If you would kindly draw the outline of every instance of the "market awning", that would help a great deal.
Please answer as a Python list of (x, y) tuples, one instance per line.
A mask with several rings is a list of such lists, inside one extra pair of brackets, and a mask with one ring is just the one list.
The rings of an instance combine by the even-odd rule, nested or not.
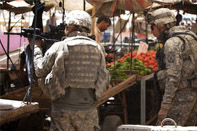
[(120, 14), (120, 10), (127, 10), (133, 12), (138, 12), (142, 11), (153, 3), (152, 2), (151, 0), (86, 0), (91, 4), (95, 3), (96, 13), (95, 15), (98, 16), (102, 14), (104, 14), (108, 16), (112, 17), (113, 15)]
[(197, 0), (153, 0), (153, 2), (155, 2), (159, 4), (160, 4), (160, 6), (156, 6), (155, 8), (159, 8), (164, 7), (172, 9), (180, 10), (184, 10), (182, 11), (193, 14), (197, 14)]
[[(31, 5), (27, 3), (23, 0), (16, 0), (18, 1), (5, 2), (4, 1), (1, 9), (13, 12), (16, 14), (20, 14), (25, 13), (31, 11), (33, 10), (31, 9), (35, 6), (33, 5)], [(48, 1), (46, 2), (45, 3), (45, 7), (44, 11), (49, 11), (52, 7), (57, 6), (57, 2), (53, 1)]]
[(89, 12), (92, 10), (92, 5), (87, 2), (83, 0), (67, 0), (61, 1), (63, 0), (58, 0), (58, 4), (60, 2), (64, 2), (64, 8), (66, 11), (77, 10), (84, 10), (84, 6), (85, 4), (85, 9), (88, 13)]

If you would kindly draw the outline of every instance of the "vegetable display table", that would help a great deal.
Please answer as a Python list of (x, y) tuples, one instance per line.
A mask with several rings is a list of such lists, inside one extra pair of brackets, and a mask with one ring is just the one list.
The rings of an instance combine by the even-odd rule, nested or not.
[(141, 84), (141, 88), (140, 86), (141, 90), (141, 94), (140, 92), (141, 96), (140, 94), (141, 98), (141, 103), (140, 101), (141, 105), (141, 114), (140, 112), (141, 116), (140, 118), (141, 124), (145, 124), (146, 118), (146, 80), (148, 80), (152, 78), (153, 78), (154, 74), (153, 72), (152, 74), (150, 74), (146, 76), (140, 77), (138, 78)]

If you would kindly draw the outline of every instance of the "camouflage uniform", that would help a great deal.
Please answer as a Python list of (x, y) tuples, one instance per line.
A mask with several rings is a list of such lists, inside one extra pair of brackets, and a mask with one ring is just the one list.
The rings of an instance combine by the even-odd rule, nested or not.
[[(158, 71), (157, 75), (157, 79), (159, 83), (160, 88), (164, 90), (163, 100), (161, 106), (161, 108), (159, 112), (158, 117), (159, 122), (161, 122), (165, 116), (173, 119), (179, 125), (184, 126), (188, 126), (188, 125), (192, 126), (197, 125), (197, 85), (194, 84), (197, 79), (195, 75), (197, 72), (197, 41), (195, 40), (195, 34), (190, 31), (188, 31), (185, 27), (181, 26), (175, 26), (176, 19), (169, 9), (163, 8), (158, 9), (152, 12), (148, 13), (147, 18), (148, 22), (156, 26), (160, 30), (159, 34), (158, 39), (163, 40), (164, 44), (164, 50), (161, 62), (163, 67)], [(161, 33), (161, 29), (165, 26), (166, 30)]]
[[(104, 53), (102, 51), (100, 46), (94, 41), (87, 37), (87, 33), (82, 31), (74, 31), (70, 33), (70, 37), (62, 41), (53, 44), (43, 57), (41, 50), (38, 46), (35, 46), (34, 61), (36, 74), (39, 78), (39, 84), (42, 88), (45, 93), (49, 94), (52, 100), (52, 108), (51, 115), (52, 119), (51, 130), (68, 131), (86, 131), (84, 130), (92, 131), (99, 128), (98, 123), (98, 117), (97, 110), (95, 106), (95, 102), (99, 99), (107, 88), (110, 78), (108, 70), (106, 69)], [(84, 20), (74, 21), (74, 17), (72, 17), (70, 22), (75, 25), (83, 25), (89, 27), (88, 22), (80, 23)], [(77, 13), (77, 19), (81, 19), (80, 11), (71, 11), (71, 13)], [(86, 11), (85, 15), (82, 19), (87, 19)], [(91, 18), (88, 14), (88, 19)]]
[[(161, 70), (158, 74), (158, 79), (160, 82), (160, 87), (164, 86), (165, 92), (163, 98), (162, 105), (168, 104), (170, 105), (170, 106), (168, 110), (167, 117), (174, 119), (177, 123), (179, 125), (196, 125), (197, 120), (196, 118), (197, 113), (195, 108), (197, 100), (197, 92), (196, 87), (192, 87), (191, 83), (195, 68), (195, 63), (193, 63), (192, 58), (191, 50), (192, 50), (188, 42), (184, 43), (180, 38), (175, 36), (176, 37), (172, 37), (166, 41), (164, 48), (164, 52), (165, 56), (164, 62), (166, 66), (166, 70)], [(170, 35), (177, 32), (186, 32), (186, 28), (185, 30), (184, 27), (178, 26), (180, 27), (174, 27), (170, 29), (169, 34)], [(182, 35), (183, 38), (186, 39), (186, 37), (191, 40), (191, 36), (187, 35)]]
[[(52, 120), (53, 118), (51, 125), (50, 131), (77, 131), (96, 131), (97, 128), (98, 130), (98, 118), (97, 111), (96, 109), (92, 109), (83, 111), (76, 111), (61, 109), (52, 108)], [(92, 126), (93, 125), (95, 126)]]

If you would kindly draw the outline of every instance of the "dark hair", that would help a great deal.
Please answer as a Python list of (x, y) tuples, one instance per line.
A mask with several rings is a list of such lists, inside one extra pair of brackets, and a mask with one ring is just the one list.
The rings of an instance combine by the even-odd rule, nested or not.
[(177, 14), (176, 17), (176, 25), (180, 25), (179, 24), (182, 20), (182, 15), (181, 14)]
[(109, 19), (110, 18), (104, 15), (103, 15), (99, 17), (97, 21), (97, 24), (103, 21), (103, 20), (108, 23), (109, 23), (110, 26), (111, 24), (111, 20)]

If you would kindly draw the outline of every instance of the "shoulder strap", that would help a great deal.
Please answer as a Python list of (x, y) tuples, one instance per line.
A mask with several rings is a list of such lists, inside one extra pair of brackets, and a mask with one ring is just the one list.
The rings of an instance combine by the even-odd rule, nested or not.
[(186, 42), (184, 38), (180, 36), (183, 35), (188, 35), (195, 39), (197, 42), (197, 36), (196, 36), (193, 34), (186, 32), (175, 32), (177, 33), (173, 33), (170, 37), (170, 38), (173, 37), (177, 37), (183, 41), (183, 52), (185, 49), (185, 44)]
[(88, 37), (84, 36), (74, 36), (76, 37), (71, 37), (72, 40), (79, 39), (84, 39), (89, 40), (93, 42), (94, 42), (96, 41)]
[[(194, 57), (194, 51), (193, 53), (192, 48), (190, 44), (187, 44), (190, 46), (190, 50), (192, 54), (193, 55), (189, 55), (190, 58), (193, 64), (194, 63), (196, 66), (195, 67), (194, 74), (187, 79), (190, 84), (191, 87), (195, 87), (193, 86), (196, 85), (197, 79), (197, 69), (196, 65), (197, 67), (197, 63)], [(177, 37), (183, 41), (183, 51), (185, 51), (185, 48), (186, 40), (189, 41), (186, 39), (185, 39), (180, 35), (188, 35), (195, 39), (196, 42), (197, 40), (197, 36), (193, 34), (186, 32), (178, 32), (180, 33), (175, 33), (170, 37)]]
[(197, 36), (193, 34), (186, 32), (179, 32), (175, 33), (172, 33), (174, 34), (170, 37), (173, 37), (181, 35), (189, 35), (195, 39), (197, 42)]

